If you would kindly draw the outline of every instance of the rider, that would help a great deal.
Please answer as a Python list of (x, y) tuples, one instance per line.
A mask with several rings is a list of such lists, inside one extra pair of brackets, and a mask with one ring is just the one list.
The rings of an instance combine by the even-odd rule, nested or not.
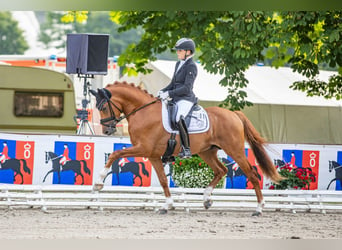
[(62, 157), (59, 162), (62, 166), (68, 161), (70, 161), (69, 154), (69, 150), (67, 144), (64, 144), (64, 151), (62, 155), (60, 156)]
[(194, 54), (195, 50), (195, 44), (193, 40), (189, 38), (180, 38), (176, 43), (174, 48), (176, 51), (179, 60), (176, 64), (174, 74), (170, 83), (164, 88), (159, 91), (158, 94), (159, 97), (164, 100), (170, 98), (176, 103), (178, 109), (176, 117), (177, 126), (180, 134), (181, 142), (182, 146), (179, 155), (182, 158), (187, 158), (191, 157), (190, 144), (188, 132), (186, 124), (184, 119), (194, 104), (197, 103), (197, 99), (193, 91), (193, 85), (197, 75), (197, 67), (192, 58)]
[(5, 140), (3, 143), (3, 149), (1, 153), (0, 154), (0, 168), (2, 168), (2, 164), (5, 163), (6, 160), (10, 159), (9, 155), (8, 157), (8, 148), (7, 143)]

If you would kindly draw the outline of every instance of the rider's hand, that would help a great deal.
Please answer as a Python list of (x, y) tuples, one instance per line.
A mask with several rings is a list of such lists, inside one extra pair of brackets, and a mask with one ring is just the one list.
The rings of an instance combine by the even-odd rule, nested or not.
[(159, 92), (158, 90), (157, 96), (160, 97), (160, 96), (163, 92), (161, 89)]
[(164, 92), (159, 91), (162, 93), (158, 93), (158, 96), (163, 100), (167, 99), (169, 96), (169, 95), (168, 91)]

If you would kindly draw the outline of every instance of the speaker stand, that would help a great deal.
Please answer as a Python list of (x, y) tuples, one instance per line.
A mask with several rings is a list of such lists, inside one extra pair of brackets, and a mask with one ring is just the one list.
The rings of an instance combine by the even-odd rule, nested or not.
[[(89, 78), (94, 78), (94, 75), (82, 75), (78, 74), (78, 77), (84, 79), (83, 88), (83, 94), (84, 98), (82, 101), (82, 110), (78, 110), (76, 118), (80, 118), (80, 123), (78, 128), (77, 131), (77, 135), (85, 135), (87, 132), (87, 127), (92, 135), (96, 134), (94, 132), (94, 131), (90, 125), (88, 118), (88, 113), (87, 109), (88, 103), (90, 103), (89, 90), (90, 83), (86, 80)], [(87, 95), (89, 98), (89, 99), (87, 99)]]

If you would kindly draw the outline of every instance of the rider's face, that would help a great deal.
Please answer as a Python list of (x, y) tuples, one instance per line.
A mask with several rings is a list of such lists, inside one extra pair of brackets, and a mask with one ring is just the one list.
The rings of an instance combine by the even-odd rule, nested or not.
[(184, 60), (185, 58), (185, 56), (188, 52), (189, 51), (181, 50), (176, 50), (177, 56), (179, 60)]

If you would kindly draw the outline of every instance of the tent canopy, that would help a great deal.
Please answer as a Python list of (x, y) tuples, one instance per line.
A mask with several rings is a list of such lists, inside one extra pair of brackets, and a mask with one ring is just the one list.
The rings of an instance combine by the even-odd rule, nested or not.
[[(290, 89), (289, 86), (295, 81), (299, 81), (307, 79), (299, 74), (294, 72), (289, 68), (281, 68), (277, 69), (265, 66), (252, 66), (244, 73), (249, 82), (248, 86), (244, 89), (247, 93), (247, 100), (255, 104), (251, 107), (246, 107), (243, 111), (251, 121), (262, 136), (266, 137), (269, 142), (276, 143), (287, 143), (342, 144), (342, 102), (331, 99), (329, 100), (322, 97), (307, 97), (306, 93)], [(194, 86), (194, 91), (198, 98), (201, 105), (205, 107), (212, 106), (216, 106), (225, 99), (228, 94), (228, 89), (218, 83), (224, 77), (218, 74), (214, 75), (207, 72), (200, 63), (198, 66), (198, 74)], [(148, 67), (154, 71), (150, 74), (146, 75), (140, 75), (134, 78), (124, 78), (123, 80), (136, 83), (144, 86), (146, 90), (153, 94), (155, 94), (169, 83), (172, 77), (176, 61), (157, 60), (148, 64)], [(330, 76), (337, 73), (328, 71), (321, 71), (318, 77), (321, 80), (327, 81)]]

